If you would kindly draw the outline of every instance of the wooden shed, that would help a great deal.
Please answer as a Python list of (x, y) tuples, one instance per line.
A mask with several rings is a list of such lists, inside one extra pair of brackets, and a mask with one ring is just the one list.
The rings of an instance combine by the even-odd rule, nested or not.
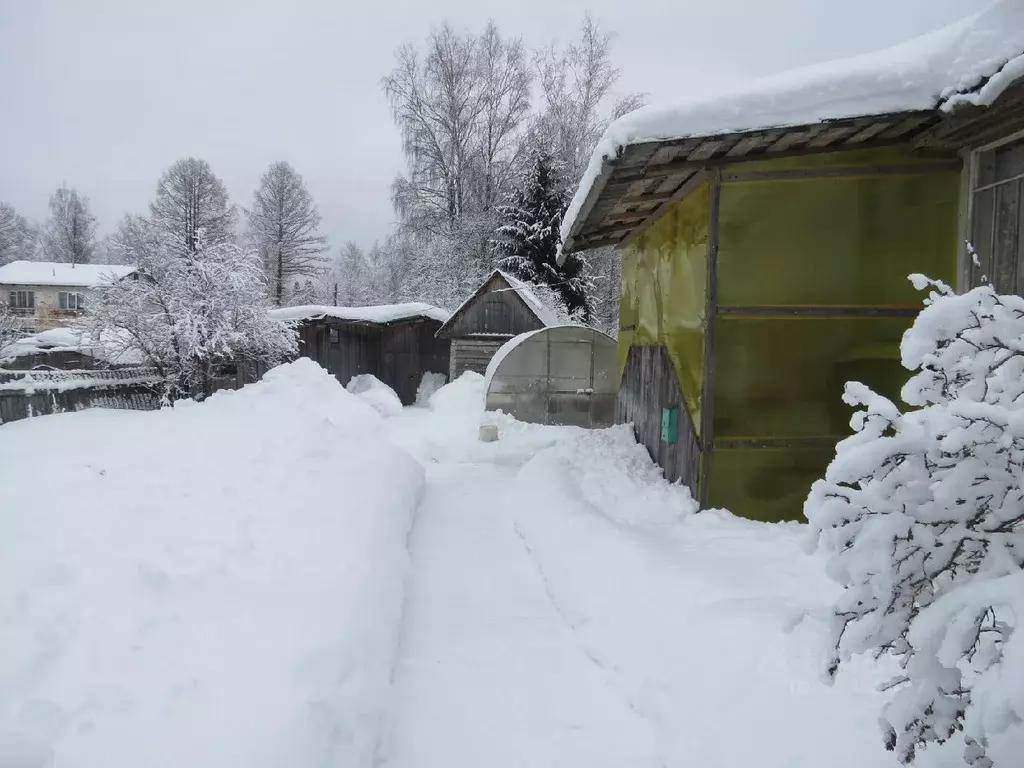
[[(1024, 3), (1005, 0), (948, 30), (888, 51), (753, 83), (748, 91), (639, 111), (620, 120), (605, 134), (564, 220), (563, 252), (612, 245), (622, 249), (623, 275), (618, 354), (620, 385), (616, 419), (634, 425), (638, 437), (671, 480), (685, 483), (703, 507), (725, 507), (740, 515), (766, 520), (799, 519), (809, 487), (833, 459), (836, 442), (849, 434), (851, 410), (840, 399), (845, 382), (856, 379), (895, 399), (908, 375), (899, 362), (899, 341), (923, 304), (907, 275), (923, 273), (964, 289), (991, 281), (1000, 292), (1024, 292)], [(969, 238), (979, 250), (975, 263), (963, 245)]]
[(450, 344), (448, 339), (436, 337), (437, 332), (449, 315), (444, 310), (422, 303), (360, 307), (301, 306), (273, 310), (272, 315), (278, 319), (298, 323), (300, 355), (312, 359), (338, 378), (341, 385), (347, 385), (354, 375), (372, 374), (393, 389), (406, 406), (415, 403), (417, 390), (425, 373), (445, 373), (448, 365)]
[(557, 325), (557, 318), (525, 283), (500, 270), (494, 270), (482, 284), (451, 316), (438, 330), (438, 338), (450, 340), (451, 350), (448, 372), (451, 381), (467, 371), (484, 374), (492, 357), (505, 342), (520, 334)]

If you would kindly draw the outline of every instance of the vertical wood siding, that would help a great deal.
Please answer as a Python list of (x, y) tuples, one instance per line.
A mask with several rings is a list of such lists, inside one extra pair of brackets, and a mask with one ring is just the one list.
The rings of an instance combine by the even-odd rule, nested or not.
[[(660, 346), (632, 346), (629, 351), (617, 400), (616, 419), (617, 423), (632, 423), (637, 440), (646, 447), (653, 460), (663, 468), (665, 476), (670, 482), (680, 481), (688, 487), (693, 497), (697, 499), (700, 464), (700, 443), (691, 423), (674, 370), (665, 347)], [(661, 442), (661, 424), (662, 408), (678, 407), (680, 411), (677, 442), (673, 444)]]
[(498, 275), (489, 280), (484, 290), (461, 309), (446, 334), (459, 337), (475, 334), (489, 334), (511, 336), (542, 328), (543, 324), (520, 296)]
[[(442, 323), (426, 318), (418, 318), (405, 322), (383, 325), (360, 324), (327, 318), (303, 323), (299, 330), (300, 354), (316, 361), (337, 378), (342, 385), (347, 385), (353, 376), (364, 374), (372, 374), (396, 391), (403, 404), (413, 404), (423, 374), (427, 372), (446, 373), (450, 346), (449, 340), (434, 338)], [(337, 330), (337, 343), (330, 343), (331, 329)]]

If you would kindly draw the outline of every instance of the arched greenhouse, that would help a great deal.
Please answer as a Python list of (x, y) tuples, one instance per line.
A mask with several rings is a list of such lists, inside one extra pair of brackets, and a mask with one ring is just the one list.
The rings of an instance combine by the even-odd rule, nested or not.
[(614, 338), (591, 328), (579, 326), (556, 326), (522, 334), (506, 342), (491, 360), (486, 373), (486, 409), (500, 410), (524, 422), (597, 428), (613, 425), (617, 390), (617, 347)]

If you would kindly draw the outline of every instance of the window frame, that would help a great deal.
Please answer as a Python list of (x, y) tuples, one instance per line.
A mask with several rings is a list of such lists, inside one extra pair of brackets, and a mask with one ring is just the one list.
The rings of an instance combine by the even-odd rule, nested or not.
[(8, 300), (8, 305), (11, 309), (18, 310), (35, 310), (35, 291), (26, 289), (13, 289), (9, 291)]
[(58, 291), (58, 308), (63, 311), (80, 311), (84, 310), (85, 301), (83, 293), (76, 291)]
[[(969, 161), (966, 165), (966, 171), (963, 188), (966, 199), (964, 220), (962, 224), (962, 264), (959, 272), (960, 290), (965, 291), (975, 287), (972, 280), (973, 266), (971, 255), (966, 246), (967, 242), (977, 248), (975, 233), (976, 202), (979, 194), (993, 189), (993, 219), (989, 235), (994, 243), (996, 236), (997, 195), (994, 191), (1003, 185), (1016, 184), (1018, 192), (1018, 215), (1016, 227), (1017, 247), (1017, 262), (1015, 270), (1015, 287), (1011, 292), (1017, 293), (1017, 287), (1024, 287), (1024, 277), (1021, 273), (1024, 268), (1024, 174), (1016, 174), (1006, 179), (979, 186), (978, 182), (983, 156), (1011, 144), (1024, 146), (1024, 130), (1012, 133), (997, 140), (969, 150)], [(985, 274), (989, 282), (994, 284), (996, 276)]]

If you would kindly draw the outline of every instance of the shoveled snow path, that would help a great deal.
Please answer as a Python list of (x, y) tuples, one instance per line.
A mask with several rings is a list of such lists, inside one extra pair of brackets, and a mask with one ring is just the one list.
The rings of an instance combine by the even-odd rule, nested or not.
[(501, 491), (510, 487), (518, 469), (484, 464), (437, 465), (428, 472), (427, 488), (410, 541), (413, 577), (410, 583), (393, 689), (393, 728), (378, 764), (392, 768), (539, 766), (543, 765), (634, 766), (660, 765), (651, 749), (656, 740), (649, 725), (613, 687), (609, 672), (586, 651), (554, 601), (544, 577), (515, 523), (515, 511)]

